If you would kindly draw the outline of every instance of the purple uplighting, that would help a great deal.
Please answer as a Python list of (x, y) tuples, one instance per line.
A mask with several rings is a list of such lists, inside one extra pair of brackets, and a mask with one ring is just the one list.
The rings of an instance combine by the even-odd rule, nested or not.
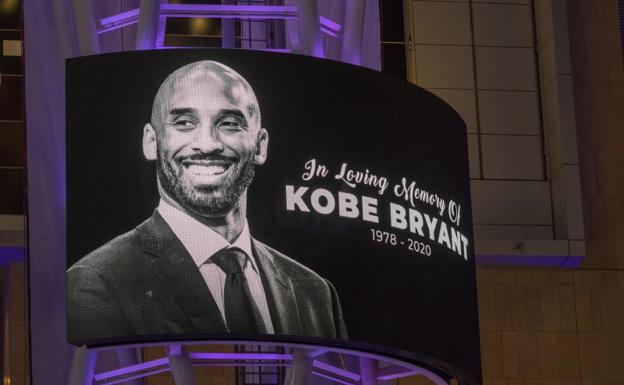
[(543, 267), (566, 268), (575, 268), (580, 266), (584, 258), (583, 256), (574, 256), (564, 255), (560, 256), (546, 255), (542, 256), (532, 255), (477, 255), (476, 260), (477, 264), (482, 265), (518, 266), (529, 266), (533, 267), (538, 266)]
[(8, 247), (0, 247), (0, 266), (5, 266), (12, 262), (20, 261), (24, 261), (26, 256), (26, 251), (24, 247)]
[(333, 376), (328, 375), (317, 371), (312, 371), (311, 373), (314, 375), (321, 377), (340, 384), (347, 385), (353, 385), (353, 383), (342, 380)]
[[(160, 10), (160, 16), (186, 18), (195, 17), (218, 18), (226, 19), (233, 18), (258, 19), (279, 19), (290, 20), (299, 18), (299, 8), (294, 6), (272, 6), (250, 5), (224, 5), (202, 4), (162, 4)], [(139, 18), (139, 9), (137, 8), (104, 18), (100, 19), (100, 23), (102, 27), (97, 33), (100, 34), (108, 32), (137, 23)], [(321, 31), (329, 35), (336, 37), (343, 27), (340, 24), (326, 17), (319, 16), (319, 20), (321, 27)]]
[(380, 369), (380, 374), (379, 372), (378, 380), (382, 381), (386, 381), (419, 374), (421, 371), (399, 367), (388, 367), (386, 368)]
[(292, 360), (292, 355), (288, 354), (259, 353), (190, 353), (189, 356), (191, 359), (212, 360)]
[(315, 360), (313, 363), (313, 367), (338, 375), (342, 377), (348, 378), (356, 382), (360, 380), (361, 376), (357, 374), (334, 366), (320, 361)]
[[(165, 357), (158, 359), (124, 367), (117, 369), (105, 372), (99, 373), (94, 375), (94, 379), (98, 381), (103, 381), (112, 378), (126, 375), (132, 373), (139, 372), (143, 372), (148, 370), (154, 368), (165, 365), (168, 365), (168, 359)], [(160, 370), (161, 372), (164, 370)]]
[[(290, 353), (283, 354), (273, 353), (243, 353), (199, 352), (185, 353), (185, 349), (177, 343), (172, 343), (167, 347), (168, 355), (149, 361), (120, 367), (116, 369), (91, 374), (93, 383), (117, 384), (158, 374), (171, 371), (175, 378), (176, 368), (173, 361), (182, 359), (188, 363), (188, 367), (209, 365), (220, 366), (266, 366), (297, 367), (298, 363)], [(379, 371), (375, 378), (380, 381), (395, 379), (417, 375), (421, 375), (431, 380), (437, 385), (447, 385), (445, 381), (435, 373), (409, 363), (378, 355), (349, 350), (310, 346), (300, 346), (292, 344), (279, 345), (293, 353), (302, 348), (312, 369), (309, 373), (345, 385), (354, 385), (360, 383), (364, 375), (364, 370), (361, 362), (359, 370), (355, 367), (351, 371), (313, 358), (328, 354), (339, 354), (369, 360), (379, 366)], [(89, 361), (94, 365), (97, 359), (97, 352), (117, 349), (116, 346), (91, 350)]]

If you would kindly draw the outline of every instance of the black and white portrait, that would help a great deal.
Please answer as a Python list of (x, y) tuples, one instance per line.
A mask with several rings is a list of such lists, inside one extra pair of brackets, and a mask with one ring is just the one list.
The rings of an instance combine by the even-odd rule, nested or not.
[(253, 183), (256, 168), (265, 165), (270, 144), (270, 128), (264, 128), (261, 107), (251, 84), (232, 68), (215, 61), (204, 60), (185, 65), (171, 73), (162, 83), (153, 99), (150, 121), (143, 126), (142, 151), (145, 160), (155, 163), (160, 200), (152, 215), (136, 227), (99, 247), (72, 265), (67, 271), (69, 340), (85, 341), (108, 337), (210, 334), (279, 334), (344, 339), (346, 332), (339, 299), (331, 283), (313, 271), (255, 238), (247, 220), (248, 187)]
[(86, 56), (68, 59), (66, 66), (66, 235), (67, 333), (70, 344), (92, 346), (144, 342), (226, 340), (301, 344), (377, 352), (420, 362), (426, 356), (478, 374), (481, 368), (473, 346), (479, 346), (475, 274), (469, 188), (466, 126), (457, 113), (433, 94), (392, 76), (357, 66), (300, 55), (233, 49), (167, 49)]

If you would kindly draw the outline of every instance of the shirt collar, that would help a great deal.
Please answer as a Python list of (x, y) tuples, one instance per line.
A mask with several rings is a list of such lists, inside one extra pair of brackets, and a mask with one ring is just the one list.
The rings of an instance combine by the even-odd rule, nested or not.
[(161, 199), (157, 210), (187, 250), (198, 267), (205, 263), (217, 252), (225, 248), (235, 247), (240, 249), (245, 252), (255, 271), (259, 271), (253, 256), (250, 232), (246, 220), (241, 232), (234, 242), (230, 243), (218, 233), (208, 226), (200, 222), (186, 213), (172, 206)]

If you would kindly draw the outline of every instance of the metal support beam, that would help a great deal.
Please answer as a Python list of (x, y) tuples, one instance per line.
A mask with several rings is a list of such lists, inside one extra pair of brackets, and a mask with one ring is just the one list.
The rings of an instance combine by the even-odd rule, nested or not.
[(394, 366), (388, 366), (378, 369), (377, 378), (380, 381), (388, 381), (397, 379), (407, 377), (418, 375), (423, 375), (423, 370), (420, 369), (408, 368), (392, 365)]
[(359, 361), (361, 380), (362, 385), (377, 385), (378, 383), (377, 379), (378, 367), (378, 362), (372, 358), (366, 357), (359, 357)]
[(287, 369), (285, 383), (289, 385), (309, 385), (311, 381), (310, 380), (312, 374), (313, 360), (309, 355), (309, 351), (304, 349), (293, 349), (292, 352), (293, 362), (292, 360), (293, 366)]
[(101, 51), (97, 33), (98, 29), (92, 4), (92, 0), (72, 0), (72, 5), (74, 24), (75, 26), (79, 52), (80, 55), (86, 55), (99, 54)]
[[(299, 0), (300, 17), (299, 24), (299, 41), (302, 54), (319, 57), (325, 57), (323, 44), (322, 40), (318, 6), (316, 0)], [(361, 0), (353, 0), (357, 2)]]
[(72, 362), (69, 373), (67, 385), (91, 385), (93, 384), (95, 369), (97, 358), (97, 351), (89, 350), (84, 346), (80, 347), (77, 347), (74, 351)]
[(141, 0), (135, 46), (136, 50), (156, 49), (157, 38), (158, 39), (160, 12), (161, 4), (159, 0)]
[(170, 345), (168, 348), (168, 358), (175, 384), (180, 385), (198, 385), (186, 350), (182, 345)]
[[(141, 362), (138, 349), (136, 348), (119, 348), (117, 351), (117, 356), (119, 365), (123, 367), (127, 367), (140, 364)], [(125, 383), (128, 385), (139, 385), (143, 384), (142, 380), (137, 379), (135, 380), (131, 380)]]
[(343, 33), (343, 38), (341, 56), (342, 61), (359, 65), (361, 62), (361, 54), (364, 18), (365, 0), (346, 0), (345, 9), (345, 15)]

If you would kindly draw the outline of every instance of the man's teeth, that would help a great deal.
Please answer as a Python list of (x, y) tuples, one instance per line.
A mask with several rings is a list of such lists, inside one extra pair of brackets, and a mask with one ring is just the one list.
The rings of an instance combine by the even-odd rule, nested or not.
[(215, 175), (220, 174), (226, 171), (227, 167), (223, 165), (208, 165), (192, 164), (188, 166), (188, 170), (192, 173), (197, 174), (211, 175)]

